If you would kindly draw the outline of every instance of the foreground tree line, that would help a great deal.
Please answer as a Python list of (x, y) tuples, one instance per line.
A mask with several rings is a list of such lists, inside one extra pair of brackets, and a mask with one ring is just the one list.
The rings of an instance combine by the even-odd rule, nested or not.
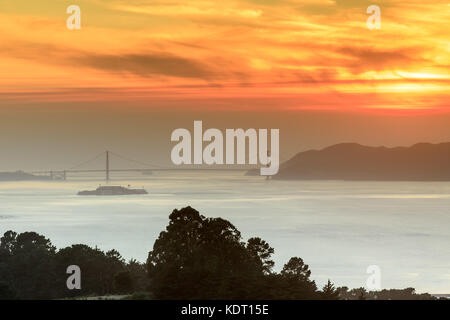
[[(413, 288), (401, 290), (385, 290), (378, 292), (367, 292), (362, 288), (349, 290), (347, 287), (337, 288), (329, 281), (320, 291), (312, 279), (309, 267), (301, 258), (293, 257), (287, 262), (279, 273), (273, 271), (274, 262), (271, 258), (274, 251), (267, 242), (259, 238), (251, 238), (244, 242), (238, 229), (228, 221), (221, 218), (206, 218), (190, 206), (179, 210), (175, 209), (169, 216), (169, 224), (156, 241), (145, 265), (133, 260), (126, 262), (116, 250), (105, 251), (80, 244), (57, 250), (47, 238), (34, 232), (26, 232), (19, 234), (12, 231), (6, 232), (0, 240), (0, 299), (53, 299), (80, 296), (128, 295), (132, 298), (147, 299), (434, 299), (430, 294), (416, 294)], [(69, 265), (78, 265), (81, 270), (81, 290), (68, 290), (66, 284), (67, 277), (66, 270)]]

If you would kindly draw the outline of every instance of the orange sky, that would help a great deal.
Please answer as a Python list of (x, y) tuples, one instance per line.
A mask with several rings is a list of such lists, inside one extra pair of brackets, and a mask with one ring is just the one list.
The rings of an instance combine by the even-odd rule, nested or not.
[[(375, 2), (362, 0), (232, 0), (222, 1), (200, 0), (46, 0), (34, 1), (0, 1), (0, 156), (0, 170), (64, 169), (106, 149), (151, 163), (170, 163), (171, 133), (175, 128), (192, 128), (193, 120), (203, 120), (205, 128), (280, 128), (280, 161), (286, 161), (297, 152), (344, 142), (354, 142), (375, 146), (410, 145), (419, 142), (450, 142), (450, 67), (450, 4), (446, 1), (398, 0), (376, 1), (381, 9), (381, 30), (367, 29), (367, 7)], [(73, 3), (81, 7), (81, 30), (67, 30), (67, 7)]]
[[(379, 1), (382, 19), (381, 30), (368, 30), (366, 8), (374, 2), (361, 0), (336, 1), (328, 0), (232, 0), (228, 1), (126, 0), (55, 1), (51, 0), (32, 1), (16, 0), (0, 3), (0, 102), (2, 106), (42, 102), (73, 102), (122, 101), (128, 104), (150, 102), (163, 101), (180, 108), (275, 110), (317, 110), (387, 112), (449, 112), (450, 64), (450, 30), (447, 26), (450, 16), (450, 4), (446, 1), (399, 0)], [(82, 30), (67, 30), (66, 25), (66, 9), (72, 3), (81, 7)]]

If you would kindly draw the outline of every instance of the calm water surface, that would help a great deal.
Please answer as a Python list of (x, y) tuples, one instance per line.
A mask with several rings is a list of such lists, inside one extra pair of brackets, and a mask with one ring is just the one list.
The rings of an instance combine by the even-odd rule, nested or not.
[(168, 223), (168, 216), (173, 209), (190, 205), (206, 216), (222, 217), (231, 221), (242, 233), (245, 239), (251, 236), (258, 236), (269, 242), (275, 249), (276, 270), (280, 269), (290, 256), (300, 256), (310, 265), (312, 276), (320, 286), (329, 278), (338, 285), (353, 287), (364, 287), (367, 278), (366, 269), (369, 265), (378, 265), (382, 272), (382, 288), (416, 287), (419, 292), (450, 293), (450, 182), (370, 182), (326, 181), (267, 181), (259, 177), (246, 177), (239, 173), (206, 173), (194, 172), (165, 174), (159, 173), (142, 180), (120, 178), (110, 184), (147, 188), (148, 195), (100, 197), (83, 197), (75, 195), (79, 190), (94, 189), (102, 182), (86, 179), (61, 182), (0, 182), (0, 234), (11, 229), (18, 232), (35, 231), (45, 235), (59, 248), (76, 243), (83, 243), (106, 250), (116, 248), (126, 259), (133, 258), (144, 261), (155, 240)]

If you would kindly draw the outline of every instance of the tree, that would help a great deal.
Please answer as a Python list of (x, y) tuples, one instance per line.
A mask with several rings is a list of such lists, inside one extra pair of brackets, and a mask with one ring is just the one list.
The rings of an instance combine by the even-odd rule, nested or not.
[(39, 234), (34, 232), (26, 232), (19, 234), (12, 231), (7, 231), (0, 240), (0, 255), (2, 259), (0, 270), (2, 276), (2, 280), (6, 283), (10, 290), (16, 294), (19, 299), (48, 299), (56, 296), (55, 275), (55, 265), (54, 263), (55, 249), (50, 240)]
[(149, 288), (149, 277), (148, 277), (146, 264), (138, 262), (137, 260), (133, 259), (132, 259), (126, 264), (126, 269), (130, 276), (133, 284), (133, 288), (135, 292), (143, 292), (148, 290)]
[(133, 293), (135, 290), (135, 286), (131, 275), (129, 271), (122, 271), (115, 275), (114, 281), (114, 285), (115, 291), (122, 294), (127, 293)]
[[(92, 248), (86, 245), (75, 245), (56, 251), (50, 240), (34, 232), (26, 232), (19, 234), (8, 230), (0, 239), (0, 299), (5, 299), (13, 297), (19, 299), (48, 299), (97, 294), (102, 295), (111, 293), (122, 292), (132, 293), (135, 288), (134, 284), (136, 279), (145, 279), (136, 288), (143, 290), (146, 286), (146, 274), (144, 266), (133, 260), (127, 265), (118, 251), (112, 250), (105, 253), (97, 248)], [(66, 270), (69, 265), (78, 265), (81, 270), (81, 290), (69, 290), (66, 285), (67, 275)], [(132, 289), (130, 283), (134, 283)], [(129, 284), (126, 283), (128, 276)]]
[(349, 300), (349, 288), (347, 286), (343, 286), (336, 289), (338, 291), (339, 295), (339, 299), (348, 300)]
[(317, 287), (314, 281), (310, 280), (311, 272), (308, 265), (304, 263), (303, 259), (296, 257), (292, 257), (284, 266), (279, 276), (279, 283), (278, 287), (282, 289), (278, 299), (316, 299), (320, 297), (317, 294)]
[(267, 242), (259, 238), (250, 238), (246, 243), (242, 242), (240, 232), (229, 221), (219, 218), (206, 218), (190, 206), (179, 210), (175, 209), (169, 217), (169, 224), (156, 241), (152, 251), (148, 254), (147, 264), (151, 291), (157, 299), (309, 299), (318, 298), (315, 282), (310, 279), (311, 271), (301, 258), (292, 258), (285, 266), (280, 274), (272, 273), (274, 263), (271, 257), (274, 251)]
[[(59, 250), (56, 256), (57, 269), (59, 277), (58, 278), (59, 282), (57, 287), (61, 290), (60, 295), (65, 296), (78, 296), (92, 294), (102, 295), (114, 293), (114, 281), (117, 274), (125, 270), (125, 264), (123, 258), (116, 250), (112, 250), (105, 253), (97, 248), (92, 248), (86, 245), (77, 244)], [(66, 270), (69, 265), (76, 265), (80, 267), (82, 276), (82, 281), (81, 290), (68, 290), (65, 283), (67, 277)]]
[(292, 257), (284, 266), (281, 272), (281, 275), (287, 278), (291, 278), (300, 281), (309, 281), (309, 280), (311, 273), (307, 264), (304, 264), (303, 259), (296, 257)]
[(156, 298), (171, 299), (245, 299), (254, 296), (258, 285), (265, 272), (269, 271), (271, 267), (270, 256), (273, 251), (264, 241), (256, 238), (250, 240), (247, 246), (241, 240), (241, 234), (229, 221), (219, 218), (207, 218), (191, 207), (187, 207), (180, 210), (175, 209), (169, 217), (169, 224), (156, 241), (153, 248), (148, 257), (147, 266), (151, 282), (151, 288)]
[(415, 293), (415, 288), (395, 289), (384, 289), (380, 291), (371, 291), (367, 292), (365, 288), (355, 288), (350, 290), (346, 287), (342, 287), (344, 288), (339, 288), (339, 293), (341, 298), (347, 300), (436, 300), (437, 298), (427, 293), (419, 294)]
[(274, 249), (270, 247), (268, 243), (263, 240), (259, 238), (250, 238), (247, 242), (247, 249), (254, 260), (254, 262), (264, 274), (270, 274), (274, 265), (274, 261), (270, 259), (273, 253), (274, 253)]
[(339, 300), (339, 290), (335, 289), (334, 285), (333, 285), (329, 279), (328, 279), (327, 283), (323, 288), (321, 294), (322, 299), (325, 300)]

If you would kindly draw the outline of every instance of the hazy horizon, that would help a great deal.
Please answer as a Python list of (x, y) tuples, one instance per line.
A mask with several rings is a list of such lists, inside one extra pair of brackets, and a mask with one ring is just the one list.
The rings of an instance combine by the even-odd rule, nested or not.
[(227, 128), (280, 128), (280, 161), (286, 161), (298, 152), (314, 149), (321, 149), (338, 143), (353, 142), (370, 146), (409, 146), (420, 142), (437, 143), (450, 141), (450, 133), (447, 125), (450, 121), (450, 114), (414, 116), (394, 115), (394, 116), (351, 113), (328, 113), (296, 111), (286, 112), (238, 112), (221, 112), (218, 118), (216, 112), (157, 112), (146, 110), (104, 110), (80, 108), (77, 112), (64, 110), (53, 110), (45, 112), (33, 110), (26, 112), (0, 110), (0, 149), (2, 153), (0, 160), (0, 171), (25, 170), (61, 170), (69, 168), (105, 150), (111, 150), (137, 160), (164, 165), (171, 165), (170, 152), (174, 144), (170, 140), (171, 132), (178, 127), (193, 130), (193, 120), (202, 120), (205, 128), (218, 128), (223, 130)]

